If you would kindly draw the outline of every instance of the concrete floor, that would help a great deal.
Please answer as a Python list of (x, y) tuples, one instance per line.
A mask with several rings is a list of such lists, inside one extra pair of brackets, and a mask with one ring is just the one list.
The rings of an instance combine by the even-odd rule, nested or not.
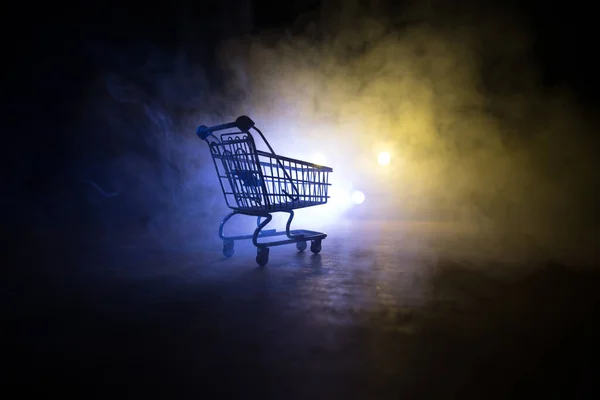
[[(36, 275), (4, 289), (14, 303), (6, 325), (19, 352), (4, 378), (11, 382), (67, 384), (94, 383), (96, 395), (113, 383), (128, 383), (136, 395), (154, 389), (154, 384), (174, 384), (163, 389), (167, 395), (179, 397), (303, 399), (494, 398), (549, 397), (588, 398), (584, 394), (597, 389), (595, 369), (599, 368), (595, 321), (599, 311), (598, 276), (597, 272), (527, 260), (527, 250), (502, 255), (503, 250), (465, 240), (469, 233), (452, 226), (434, 223), (405, 225), (362, 222), (351, 223), (324, 241), (322, 254), (297, 253), (294, 246), (273, 248), (268, 266), (259, 269), (254, 262), (255, 250), (249, 245), (237, 245), (233, 259), (223, 259), (218, 248), (168, 249), (120, 243), (67, 249), (54, 247), (53, 253), (28, 254), (30, 261), (36, 261)], [(23, 267), (19, 277), (29, 277)], [(352, 235), (359, 229), (365, 236)]]

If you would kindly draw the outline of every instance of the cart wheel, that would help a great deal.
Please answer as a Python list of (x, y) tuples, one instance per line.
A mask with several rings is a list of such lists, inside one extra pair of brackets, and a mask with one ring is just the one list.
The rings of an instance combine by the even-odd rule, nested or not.
[(264, 247), (262, 248), (258, 248), (257, 250), (257, 254), (256, 261), (260, 266), (264, 266), (268, 263), (269, 255), (269, 249), (268, 247)]
[(317, 240), (311, 241), (311, 245), (310, 249), (312, 253), (316, 254), (320, 253), (321, 249), (322, 249), (321, 244), (321, 240), (319, 239)]
[(301, 241), (296, 243), (297, 250), (300, 252), (304, 251), (307, 247), (307, 242), (305, 241)]
[(223, 249), (223, 253), (224, 257), (229, 258), (234, 255), (235, 250), (234, 249), (234, 242), (232, 241), (224, 241)]

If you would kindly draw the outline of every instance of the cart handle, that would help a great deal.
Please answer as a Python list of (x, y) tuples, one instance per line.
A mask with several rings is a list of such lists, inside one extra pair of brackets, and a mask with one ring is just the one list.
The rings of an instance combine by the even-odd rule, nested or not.
[(203, 140), (204, 140), (212, 133), (216, 131), (233, 128), (237, 127), (241, 132), (247, 132), (250, 128), (254, 127), (255, 123), (247, 116), (240, 116), (234, 122), (208, 127), (203, 125), (198, 127), (196, 131), (197, 135)]
[[(238, 117), (235, 122), (209, 127), (203, 125), (198, 127), (196, 131), (197, 134), (203, 141), (214, 132), (220, 130), (229, 129), (237, 127), (240, 131), (249, 133), (250, 128), (253, 128), (261, 137), (273, 155), (277, 155), (261, 131), (256, 127), (254, 122), (247, 116), (243, 115)], [(296, 186), (279, 159), (276, 160), (282, 169), (284, 174), (291, 184), (293, 189), (298, 195), (292, 196), (285, 191), (283, 192), (294, 201), (299, 200), (299, 192)]]

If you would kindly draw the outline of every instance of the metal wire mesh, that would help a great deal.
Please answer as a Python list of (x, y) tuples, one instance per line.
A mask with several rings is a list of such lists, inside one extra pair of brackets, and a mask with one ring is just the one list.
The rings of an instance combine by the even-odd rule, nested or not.
[(290, 210), (318, 205), (326, 203), (328, 198), (329, 178), (331, 168), (320, 166), (306, 162), (257, 150), (252, 135), (245, 133), (222, 134), (220, 143), (214, 141), (210, 145), (212, 155), (227, 204), (231, 209), (254, 212), (269, 212)]

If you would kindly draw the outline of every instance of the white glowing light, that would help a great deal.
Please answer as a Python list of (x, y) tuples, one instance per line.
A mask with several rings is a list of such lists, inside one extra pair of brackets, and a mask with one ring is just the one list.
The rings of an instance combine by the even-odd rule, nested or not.
[(391, 157), (389, 153), (387, 152), (382, 152), (378, 154), (377, 159), (378, 163), (381, 165), (387, 165), (390, 163)]
[(325, 166), (327, 162), (327, 158), (322, 154), (320, 153), (316, 153), (312, 158), (314, 163), (318, 165)]
[(364, 202), (365, 198), (365, 196), (363, 192), (357, 190), (352, 193), (352, 201), (356, 204), (361, 204)]
[(330, 189), (330, 198), (328, 204), (340, 210), (343, 210), (351, 206), (352, 200), (351, 195), (349, 190), (345, 190), (332, 186)]

